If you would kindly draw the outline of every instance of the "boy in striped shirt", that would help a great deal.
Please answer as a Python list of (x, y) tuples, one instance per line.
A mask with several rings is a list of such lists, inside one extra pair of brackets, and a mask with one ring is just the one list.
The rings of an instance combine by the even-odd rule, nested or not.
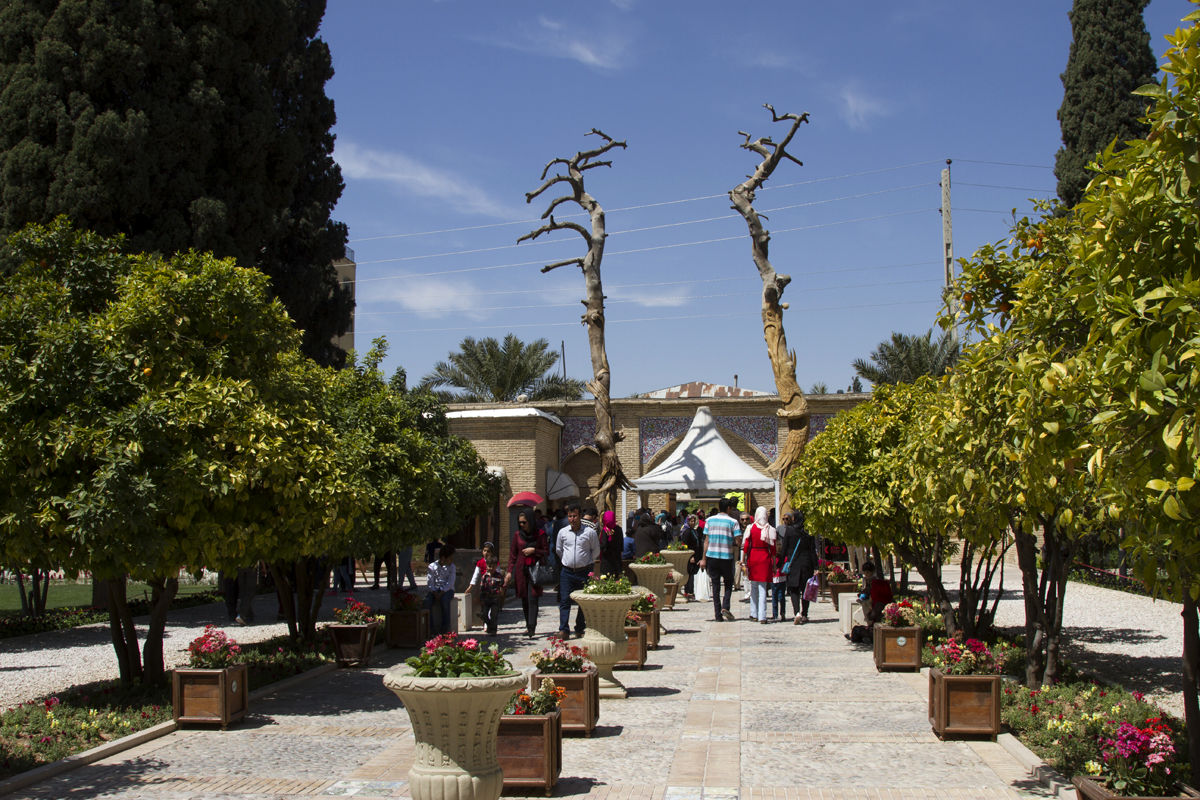
[(736, 500), (729, 498), (721, 498), (718, 505), (720, 513), (708, 518), (705, 525), (702, 549), (704, 554), (698, 566), (707, 570), (711, 582), (715, 618), (717, 622), (734, 620), (730, 607), (733, 584), (734, 565), (737, 553), (736, 538), (739, 532), (738, 522), (728, 514), (730, 507), (736, 508)]

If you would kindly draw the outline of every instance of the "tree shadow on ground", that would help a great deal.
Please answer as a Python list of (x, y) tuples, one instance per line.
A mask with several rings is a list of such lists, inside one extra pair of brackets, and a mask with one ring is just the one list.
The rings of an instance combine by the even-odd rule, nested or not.
[(674, 687), (627, 687), (627, 693), (629, 697), (660, 697), (680, 694), (681, 690)]
[(584, 796), (589, 795), (594, 787), (606, 785), (603, 781), (586, 777), (560, 777), (554, 791), (554, 795), (558, 797), (569, 796)]
[(180, 780), (177, 776), (163, 775), (158, 778), (154, 775), (172, 766), (158, 758), (142, 757), (116, 763), (90, 764), (31, 787), (40, 790), (39, 796), (62, 798), (80, 798), (107, 797), (132, 785), (169, 789), (172, 780)]

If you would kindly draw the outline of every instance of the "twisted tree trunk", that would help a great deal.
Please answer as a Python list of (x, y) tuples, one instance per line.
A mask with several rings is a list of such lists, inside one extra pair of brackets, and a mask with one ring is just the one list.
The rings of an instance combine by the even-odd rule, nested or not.
[[(618, 490), (630, 487), (617, 455), (616, 444), (624, 437), (614, 429), (610, 393), (611, 378), (605, 343), (605, 319), (601, 269), (606, 233), (604, 209), (585, 191), (583, 171), (600, 166), (611, 166), (611, 162), (592, 160), (616, 147), (625, 148), (627, 143), (615, 141), (595, 128), (588, 134), (601, 137), (605, 144), (592, 150), (577, 152), (571, 159), (557, 158), (548, 163), (542, 173), (543, 185), (526, 196), (526, 203), (531, 202), (554, 184), (566, 183), (571, 193), (552, 200), (541, 218), (550, 220), (547, 224), (519, 238), (518, 242), (537, 239), (542, 234), (558, 230), (573, 230), (583, 238), (589, 249), (584, 256), (550, 264), (542, 268), (543, 273), (568, 265), (579, 265), (584, 277), (586, 291), (582, 321), (587, 326), (593, 377), (586, 387), (594, 395), (596, 424), (595, 443), (601, 460), (600, 485), (589, 498), (601, 510), (616, 510)], [(564, 202), (575, 203), (589, 214), (590, 230), (576, 223), (556, 221), (552, 211)], [(564, 166), (565, 172), (546, 178), (554, 165)]]
[(769, 258), (770, 235), (753, 206), (756, 192), (785, 158), (799, 165), (803, 163), (786, 152), (786, 148), (801, 124), (807, 122), (807, 113), (778, 115), (772, 106), (765, 105), (771, 112), (773, 122), (790, 121), (791, 127), (782, 141), (777, 144), (768, 136), (751, 141), (750, 134), (738, 131), (745, 139), (741, 147), (762, 156), (762, 161), (747, 179), (729, 192), (733, 208), (743, 216), (749, 229), (753, 259), (763, 283), (761, 313), (765, 340), (781, 405), (776, 414), (785, 420), (787, 431), (786, 440), (777, 457), (767, 468), (780, 481), (786, 478), (806, 446), (809, 428), (809, 414), (806, 400), (796, 380), (796, 351), (789, 351), (781, 313), (788, 307), (781, 300), (785, 287), (791, 282), (790, 276), (778, 274), (771, 265)]

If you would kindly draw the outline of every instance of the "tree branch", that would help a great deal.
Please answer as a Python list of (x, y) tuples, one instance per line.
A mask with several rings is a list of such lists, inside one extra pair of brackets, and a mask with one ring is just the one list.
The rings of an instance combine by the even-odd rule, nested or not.
[[(540, 268), (542, 273), (546, 273), (556, 268), (573, 264), (582, 268), (584, 260), (582, 257), (579, 257), (553, 263)], [(580, 301), (583, 302), (586, 304), (586, 301)]]

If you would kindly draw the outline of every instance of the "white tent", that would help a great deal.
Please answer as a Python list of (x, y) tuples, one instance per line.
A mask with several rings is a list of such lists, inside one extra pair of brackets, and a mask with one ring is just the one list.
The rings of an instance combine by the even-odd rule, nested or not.
[[(678, 446), (657, 468), (633, 481), (635, 491), (684, 491), (693, 492), (699, 490), (728, 491), (754, 489), (774, 489), (776, 518), (779, 518), (779, 486), (777, 481), (756, 471), (737, 456), (717, 431), (714, 419), (708, 407), (702, 405), (697, 410), (691, 426)], [(622, 493), (622, 519), (627, 517), (626, 495)]]

